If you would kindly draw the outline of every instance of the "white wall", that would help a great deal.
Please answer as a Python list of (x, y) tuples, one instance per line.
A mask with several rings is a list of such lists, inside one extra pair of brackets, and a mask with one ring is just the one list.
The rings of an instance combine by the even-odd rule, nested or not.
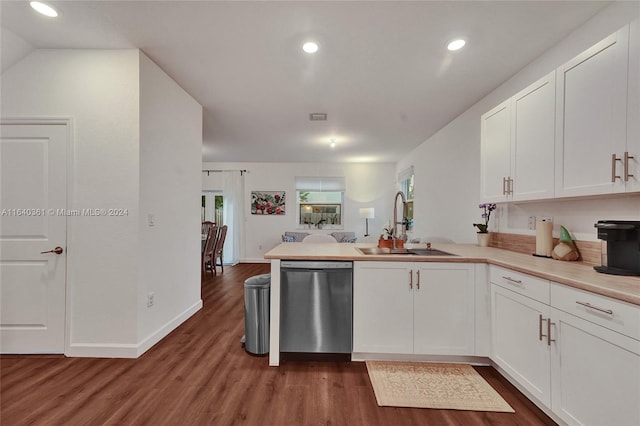
[[(72, 119), (74, 131), (70, 157), (68, 209), (107, 208), (127, 209), (128, 215), (116, 217), (68, 217), (67, 261), (68, 325), (66, 354), (72, 356), (137, 356), (153, 342), (147, 334), (157, 330), (166, 335), (168, 319), (186, 308), (186, 297), (195, 305), (200, 300), (192, 274), (199, 274), (198, 234), (199, 210), (186, 208), (178, 214), (166, 207), (166, 201), (156, 199), (162, 190), (149, 183), (152, 174), (156, 179), (158, 170), (166, 170), (179, 181), (168, 186), (172, 197), (183, 184), (193, 185), (191, 191), (186, 189), (181, 199), (198, 201), (200, 177), (191, 167), (199, 170), (201, 159), (200, 112), (195, 120), (191, 116), (197, 109), (184, 93), (173, 87), (149, 61), (141, 59), (139, 50), (35, 50), (2, 74), (2, 118), (67, 117)], [(177, 275), (182, 272), (185, 295), (178, 299), (171, 291), (178, 283), (146, 278), (153, 268), (147, 258), (141, 258), (141, 253), (153, 249), (154, 239), (143, 226), (147, 210), (157, 208), (161, 220), (171, 217), (167, 225), (183, 228), (186, 235), (174, 238), (164, 233), (165, 227), (159, 226), (162, 242), (175, 241), (178, 250), (193, 258), (189, 262), (183, 258), (174, 264)], [(138, 327), (140, 305), (139, 294), (149, 289), (158, 288), (159, 304), (154, 314), (144, 315), (144, 324)], [(183, 112), (161, 108), (142, 114), (144, 129), (141, 145), (140, 107), (149, 108), (151, 103), (162, 99), (180, 102), (177, 108), (187, 108)], [(158, 137), (150, 128), (162, 119), (166, 124), (167, 136)], [(185, 143), (185, 152), (174, 156), (169, 146), (173, 143)], [(157, 153), (152, 149), (155, 141), (169, 153)], [(196, 235), (190, 246), (184, 242), (192, 233)], [(140, 205), (146, 209), (140, 214)], [(141, 89), (140, 78), (145, 80)]]
[[(139, 257), (140, 261), (138, 297), (138, 340), (148, 346), (156, 342), (179, 323), (201, 307), (200, 284), (200, 196), (202, 152), (202, 107), (144, 54), (140, 53), (140, 214), (138, 221), (140, 232)], [(154, 305), (147, 308), (147, 298), (150, 292), (154, 294)], [(154, 215), (154, 226), (149, 226), (149, 214)]]
[(3, 27), (0, 27), (0, 72), (2, 73), (22, 59), (35, 49), (34, 46), (13, 32)]
[[(476, 231), (471, 224), (481, 220), (478, 205), (480, 201), (480, 115), (605, 37), (640, 16), (640, 2), (615, 2), (540, 57), (482, 99), (406, 156), (397, 165), (398, 172), (410, 165), (414, 165), (416, 175), (414, 213), (416, 217), (414, 235), (444, 235), (460, 243), (476, 242)], [(576, 238), (583, 240), (598, 240), (593, 225), (598, 219), (627, 219), (640, 217), (640, 195), (584, 200), (559, 200), (502, 205), (491, 221), (490, 230), (523, 234), (534, 233), (527, 230), (527, 216), (553, 216), (556, 236), (562, 223)]]
[[(396, 191), (396, 178), (394, 165), (390, 163), (368, 164), (354, 163), (350, 164), (344, 163), (331, 164), (325, 163), (204, 163), (202, 169), (247, 169), (245, 176), (245, 241), (241, 248), (241, 262), (255, 262), (264, 261), (263, 254), (281, 242), (281, 235), (286, 231), (293, 231), (297, 230), (295, 208), (295, 176), (345, 176), (346, 186), (343, 218), (344, 231), (353, 231), (362, 240), (365, 230), (365, 221), (359, 217), (359, 207), (375, 207), (376, 218), (369, 220), (369, 232), (373, 235), (380, 234), (383, 226), (390, 220), (393, 214), (393, 196)], [(287, 201), (286, 216), (268, 216), (250, 215), (251, 191), (286, 191)], [(222, 190), (220, 173), (214, 173), (209, 176), (202, 174), (202, 190)], [(330, 233), (334, 230), (303, 230), (310, 233)]]

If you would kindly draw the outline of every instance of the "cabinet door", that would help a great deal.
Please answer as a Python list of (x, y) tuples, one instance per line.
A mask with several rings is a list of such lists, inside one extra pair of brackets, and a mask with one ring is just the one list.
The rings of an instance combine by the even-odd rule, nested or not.
[(415, 263), (414, 270), (414, 353), (419, 354), (473, 355), (475, 348), (474, 328), (475, 318), (475, 284), (474, 265), (458, 263), (425, 263)]
[(554, 194), (555, 117), (555, 71), (554, 71), (517, 94), (513, 97), (512, 106), (513, 140), (512, 158), (513, 184), (513, 200), (529, 200), (553, 198)]
[(510, 157), (511, 133), (510, 100), (507, 100), (490, 111), (482, 115), (481, 120), (481, 199), (485, 202), (499, 202), (507, 200), (505, 179), (510, 178)]
[(388, 353), (396, 353), (409, 354), (413, 352), (413, 290), (410, 285), (412, 272), (411, 263), (403, 262), (355, 262), (354, 267), (353, 352)]
[(620, 159), (625, 150), (627, 97), (628, 27), (625, 27), (581, 54), (558, 69), (556, 87), (557, 116), (556, 131), (556, 197), (601, 194), (625, 191), (624, 179), (616, 178), (612, 183), (612, 175), (623, 176), (622, 161), (612, 161), (612, 153)]
[(640, 19), (631, 23), (630, 28), (629, 62), (628, 97), (627, 128), (627, 146), (626, 151), (635, 158), (628, 160), (628, 173), (634, 176), (629, 176), (626, 185), (626, 191), (640, 191)]
[(552, 351), (552, 411), (569, 424), (582, 425), (640, 425), (640, 342), (577, 317), (552, 308), (552, 317), (555, 324), (552, 330), (552, 336), (556, 341)]
[[(525, 389), (546, 406), (550, 406), (550, 348), (545, 337), (540, 336), (541, 329), (546, 335), (546, 321), (549, 317), (549, 306), (496, 285), (491, 285), (492, 303), (492, 360)], [(542, 315), (542, 328), (540, 315)]]

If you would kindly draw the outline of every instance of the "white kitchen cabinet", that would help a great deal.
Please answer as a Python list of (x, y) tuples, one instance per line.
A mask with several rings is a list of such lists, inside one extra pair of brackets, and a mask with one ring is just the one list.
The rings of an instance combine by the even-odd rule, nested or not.
[(353, 352), (413, 354), (413, 304), (412, 263), (404, 262), (354, 262), (353, 330)]
[(552, 337), (555, 341), (552, 351), (552, 368), (551, 372), (552, 394), (552, 411), (570, 425), (640, 425), (640, 341), (631, 338), (562, 311), (552, 308), (551, 315), (553, 324)]
[(503, 202), (509, 200), (510, 196), (508, 189), (511, 182), (511, 100), (509, 99), (481, 116), (481, 199), (485, 202)]
[(365, 353), (473, 355), (475, 348), (474, 314), (475, 310), (474, 265), (462, 263), (400, 262), (354, 262), (354, 317), (353, 352)]
[[(640, 20), (636, 20), (630, 24), (629, 55), (628, 101), (627, 114), (627, 174), (626, 191), (640, 191)], [(623, 153), (623, 161), (625, 160)]]
[(513, 201), (554, 198), (554, 168), (555, 134), (555, 71), (545, 76), (517, 94), (512, 99), (512, 146), (511, 150), (512, 178), (511, 192)]
[(482, 116), (481, 155), (481, 173), (482, 201), (489, 202), (515, 201), (552, 198), (554, 194), (555, 106), (555, 71), (545, 76)]
[(439, 263), (423, 262), (413, 264), (415, 274), (413, 307), (414, 313), (414, 345), (413, 352), (417, 354), (460, 355), (473, 355), (475, 351), (475, 331), (474, 327), (475, 317), (475, 282), (474, 265), (465, 263)]
[(555, 171), (555, 197), (590, 195), (624, 192), (626, 188), (622, 164), (626, 149), (627, 115), (627, 86), (629, 47), (629, 27), (628, 25), (587, 50), (557, 69), (556, 94), (557, 107)]
[(491, 284), (492, 306), (492, 360), (520, 385), (545, 406), (550, 406), (551, 398), (550, 373), (550, 347), (546, 337), (550, 306), (495, 284)]

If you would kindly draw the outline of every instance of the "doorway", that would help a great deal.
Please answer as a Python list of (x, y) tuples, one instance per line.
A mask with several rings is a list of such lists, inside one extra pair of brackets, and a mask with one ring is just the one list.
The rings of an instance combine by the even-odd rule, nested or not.
[(0, 220), (0, 337), (2, 353), (64, 353), (65, 345), (66, 290), (67, 184), (67, 153), (70, 131), (68, 122), (44, 122), (23, 121), (14, 123), (2, 123), (0, 130), (0, 206), (2, 213)]

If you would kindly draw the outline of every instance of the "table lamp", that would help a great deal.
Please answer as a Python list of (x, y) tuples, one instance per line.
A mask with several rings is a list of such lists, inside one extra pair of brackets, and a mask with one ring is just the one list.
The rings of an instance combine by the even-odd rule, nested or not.
[(375, 216), (375, 212), (374, 208), (361, 208), (360, 207), (359, 212), (360, 217), (365, 219), (366, 226), (366, 230), (364, 235), (365, 237), (369, 236), (368, 229), (368, 219), (373, 219)]

